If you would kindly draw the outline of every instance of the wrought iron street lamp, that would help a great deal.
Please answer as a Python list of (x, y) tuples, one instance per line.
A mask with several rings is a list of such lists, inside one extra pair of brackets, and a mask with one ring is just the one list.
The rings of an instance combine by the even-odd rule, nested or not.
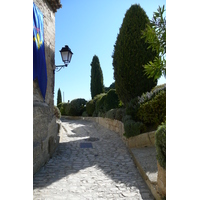
[(62, 47), (62, 49), (60, 51), (62, 59), (62, 60), (64, 63), (64, 65), (56, 65), (55, 67), (57, 70), (57, 72), (61, 70), (62, 68), (67, 67), (67, 66), (70, 62), (73, 54), (71, 50), (68, 46), (69, 45), (65, 45), (65, 47)]

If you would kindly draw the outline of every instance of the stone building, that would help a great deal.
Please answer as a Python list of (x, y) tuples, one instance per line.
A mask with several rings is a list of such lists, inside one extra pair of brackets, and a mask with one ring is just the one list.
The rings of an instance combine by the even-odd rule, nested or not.
[(43, 14), (43, 20), (44, 40), (45, 54), (47, 74), (47, 90), (46, 88), (45, 102), (42, 96), (38, 83), (37, 79), (33, 81), (33, 173), (37, 172), (49, 159), (51, 157), (59, 142), (59, 135), (58, 137), (59, 130), (59, 126), (56, 122), (56, 118), (54, 114), (54, 77), (55, 59), (54, 61), (55, 55), (55, 13), (58, 9), (62, 7), (60, 0), (32, 0), (35, 4)]

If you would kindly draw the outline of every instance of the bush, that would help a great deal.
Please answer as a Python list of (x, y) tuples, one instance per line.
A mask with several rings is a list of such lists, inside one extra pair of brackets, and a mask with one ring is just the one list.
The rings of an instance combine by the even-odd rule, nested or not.
[(103, 93), (96, 95), (93, 99), (88, 102), (86, 106), (86, 110), (89, 116), (97, 117), (98, 116), (105, 116), (105, 113), (110, 110), (113, 109), (118, 108), (120, 105), (120, 101), (117, 94), (115, 89), (110, 89), (108, 93)]
[(61, 117), (61, 113), (59, 109), (57, 108), (59, 107), (54, 106), (54, 114), (56, 117), (56, 118), (60, 119)]
[(132, 119), (133, 118), (129, 115), (125, 115), (124, 117), (123, 115), (122, 122), (124, 123), (128, 120)]
[(116, 112), (115, 119), (121, 121), (122, 121), (123, 118), (126, 114), (126, 110), (123, 108), (119, 108), (115, 110), (117, 111)]
[(145, 102), (149, 101), (155, 97), (158, 93), (162, 91), (166, 91), (166, 84), (162, 84), (164, 85), (160, 85), (155, 87), (149, 92), (147, 92), (143, 94), (139, 97), (138, 98), (138, 103), (141, 104), (145, 103)]
[(124, 136), (128, 138), (134, 136), (139, 135), (142, 131), (143, 133), (144, 128), (144, 124), (141, 122), (135, 122), (134, 120), (130, 119), (129, 119), (125, 121), (124, 124), (124, 129), (125, 131)]
[(106, 94), (110, 89), (115, 89), (115, 82), (114, 82), (108, 87), (104, 87), (104, 90)]
[(149, 92), (147, 92), (143, 94), (139, 97), (137, 97), (133, 99), (128, 103), (127, 103), (126, 107), (126, 111), (127, 115), (131, 115), (133, 120), (136, 120), (137, 121), (141, 119), (137, 118), (137, 114), (138, 110), (142, 104), (143, 104), (151, 100), (152, 99), (158, 94), (162, 91), (165, 91), (166, 93), (166, 84), (162, 84), (164, 85), (160, 85), (155, 87)]
[(63, 104), (62, 102), (57, 105), (57, 106), (60, 111)]
[(85, 110), (82, 114), (82, 117), (88, 117), (88, 115), (86, 111)]
[(87, 102), (85, 99), (79, 98), (77, 99), (75, 99), (70, 102), (69, 106), (69, 110), (67, 114), (67, 115), (72, 116), (81, 116), (84, 111), (85, 111), (85, 107)]
[(94, 100), (91, 100), (87, 102), (86, 107), (86, 111), (88, 115), (88, 116), (92, 116), (95, 110), (95, 105)]
[(162, 90), (166, 90), (166, 83), (163, 84), (159, 85), (158, 85), (154, 87), (151, 91), (156, 94), (160, 91)]
[(107, 112), (106, 112), (105, 116), (106, 118), (115, 119), (116, 113), (116, 109), (112, 109), (110, 110)]
[(105, 112), (105, 108), (104, 107), (105, 103), (106, 93), (102, 93), (100, 94), (96, 96), (95, 96), (94, 100), (95, 104), (95, 112), (97, 116), (99, 113), (104, 113)]
[(164, 167), (162, 168), (166, 169), (166, 123), (161, 123), (163, 124), (159, 126), (155, 134), (155, 143), (157, 155), (157, 159), (161, 167)]
[(68, 103), (62, 103), (61, 106), (60, 111), (62, 116), (63, 115), (68, 115), (70, 107), (70, 104)]
[(108, 111), (115, 108), (118, 108), (119, 106), (120, 101), (115, 89), (110, 89), (107, 94), (104, 101), (104, 107), (105, 111)]
[(126, 114), (131, 116), (133, 120), (135, 120), (138, 118), (136, 117), (139, 106), (140, 106), (139, 101), (139, 97), (137, 97), (133, 99), (127, 104), (126, 109)]
[(166, 120), (166, 91), (162, 90), (154, 97), (150, 100), (140, 105), (140, 106), (137, 113), (137, 119), (147, 125), (153, 125), (157, 126)]

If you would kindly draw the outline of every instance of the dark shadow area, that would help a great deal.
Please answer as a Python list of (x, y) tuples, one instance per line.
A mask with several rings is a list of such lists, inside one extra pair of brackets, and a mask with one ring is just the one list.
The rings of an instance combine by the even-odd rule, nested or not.
[[(71, 138), (73, 137), (77, 140), (66, 142), (60, 143), (55, 153), (53, 154), (52, 159), (35, 174), (33, 178), (33, 189), (38, 188), (42, 188), (46, 187), (59, 180), (70, 175), (78, 172), (89, 167), (95, 166), (95, 168), (99, 169), (108, 177), (118, 184), (122, 183), (129, 187), (136, 187), (140, 190), (145, 188), (140, 188), (142, 184), (146, 186), (145, 189), (147, 188), (146, 184), (137, 170), (125, 145), (117, 134), (99, 125), (88, 121), (80, 120), (62, 120), (62, 122), (67, 122), (69, 126), (73, 127), (73, 124), (79, 125), (80, 127), (75, 128), (70, 131), (74, 134), (65, 133), (64, 138)], [(77, 137), (99, 138), (99, 140), (90, 141), (86, 141), (85, 138), (81, 139)], [(81, 143), (91, 143), (90, 148), (81, 148)], [(142, 196), (143, 190), (139, 192)]]

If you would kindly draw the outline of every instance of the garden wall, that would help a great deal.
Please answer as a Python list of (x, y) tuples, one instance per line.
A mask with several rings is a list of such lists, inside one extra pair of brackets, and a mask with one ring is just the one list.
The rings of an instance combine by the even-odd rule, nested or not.
[(121, 138), (124, 142), (128, 148), (137, 148), (141, 147), (154, 146), (155, 144), (155, 133), (154, 131), (146, 133), (140, 134), (140, 135), (129, 138), (124, 137), (123, 135), (125, 131), (124, 130), (124, 124), (120, 121), (107, 118), (97, 117), (82, 117), (82, 119), (87, 120), (94, 121), (98, 123), (106, 128), (115, 132), (118, 133)]

